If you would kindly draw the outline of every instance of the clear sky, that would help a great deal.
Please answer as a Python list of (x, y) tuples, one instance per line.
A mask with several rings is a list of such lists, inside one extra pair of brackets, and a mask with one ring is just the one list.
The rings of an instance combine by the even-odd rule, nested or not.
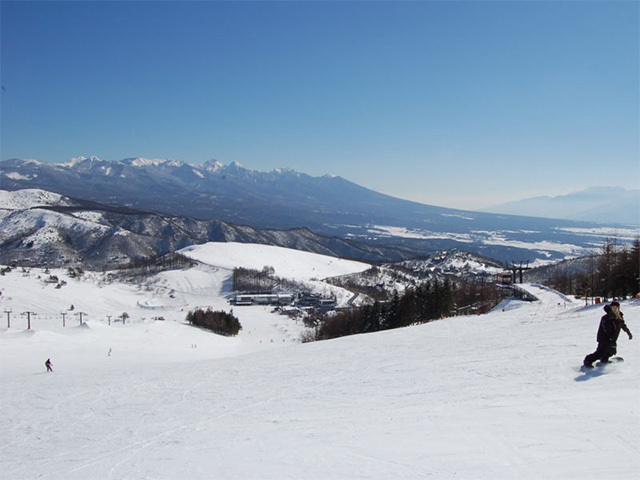
[(23, 157), (58, 163), (83, 154), (114, 161), (129, 157), (172, 158), (196, 164), (214, 158), (226, 164), (237, 161), (248, 168), (266, 171), (286, 166), (311, 175), (335, 174), (369, 188), (406, 199), (450, 207), (477, 209), (497, 203), (540, 195), (561, 195), (594, 185), (640, 188), (639, 2), (633, 1), (416, 1), (146, 2), (1, 2), (1, 160)]

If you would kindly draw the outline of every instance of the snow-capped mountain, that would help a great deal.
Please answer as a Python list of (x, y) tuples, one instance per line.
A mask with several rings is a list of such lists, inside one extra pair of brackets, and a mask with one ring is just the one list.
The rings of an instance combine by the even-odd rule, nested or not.
[(12, 160), (1, 163), (2, 188), (13, 190), (20, 188), (40, 188), (70, 196), (110, 204), (115, 204), (177, 215), (247, 224), (260, 228), (318, 227), (322, 222), (323, 213), (344, 212), (347, 216), (349, 208), (357, 210), (363, 194), (379, 203), (382, 196), (336, 177), (313, 177), (287, 169), (280, 169), (269, 172), (251, 171), (236, 162), (226, 166), (213, 160), (200, 164), (189, 164), (175, 160), (153, 160), (141, 158), (130, 158), (115, 162), (101, 160), (95, 157), (78, 157), (67, 162), (55, 164), (35, 161)]
[(0, 163), (0, 180), (4, 189), (40, 188), (70, 197), (176, 216), (246, 225), (259, 229), (275, 229), (306, 228), (319, 235), (365, 242), (377, 249), (403, 249), (408, 255), (392, 256), (386, 260), (415, 257), (441, 250), (456, 249), (473, 252), (503, 261), (551, 261), (584, 254), (601, 244), (605, 237), (615, 236), (625, 241), (637, 235), (637, 229), (613, 229), (592, 223), (463, 211), (421, 204), (399, 199), (370, 190), (336, 176), (313, 177), (290, 169), (279, 169), (266, 172), (249, 170), (236, 162), (226, 166), (214, 160), (201, 164), (190, 164), (175, 160), (133, 158), (120, 161), (104, 161), (94, 157), (78, 157), (68, 162), (55, 164), (29, 160), (8, 160)]
[(595, 221), (605, 223), (620, 223), (634, 225), (640, 225), (640, 189), (628, 190), (616, 187), (592, 187), (581, 191), (559, 196), (544, 196), (528, 198), (523, 200), (496, 205), (483, 210), (484, 212), (532, 216), (551, 218), (561, 218), (582, 221)]

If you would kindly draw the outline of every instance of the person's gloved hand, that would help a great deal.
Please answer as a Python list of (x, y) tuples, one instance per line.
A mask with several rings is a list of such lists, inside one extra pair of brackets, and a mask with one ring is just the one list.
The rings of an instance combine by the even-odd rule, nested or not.
[(628, 333), (628, 336), (630, 341), (633, 337), (633, 334), (632, 336), (631, 332)]

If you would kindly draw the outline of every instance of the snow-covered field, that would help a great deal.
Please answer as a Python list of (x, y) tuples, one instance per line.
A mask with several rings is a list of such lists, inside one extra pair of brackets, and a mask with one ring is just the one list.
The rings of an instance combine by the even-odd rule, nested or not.
[[(627, 361), (582, 373), (578, 369), (584, 355), (593, 351), (601, 310), (532, 284), (523, 286), (539, 298), (538, 302), (507, 301), (487, 315), (447, 319), (413, 327), (308, 344), (298, 343), (302, 326), (263, 307), (234, 307), (244, 329), (237, 338), (220, 337), (184, 324), (185, 311), (198, 305), (225, 309), (229, 265), (219, 266), (209, 253), (206, 265), (187, 271), (164, 273), (147, 285), (100, 284), (98, 273), (56, 289), (41, 280), (47, 276), (32, 269), (29, 277), (16, 270), (0, 278), (2, 310), (12, 310), (10, 330), (3, 312), (0, 333), (0, 479), (331, 479), (356, 478), (515, 479), (632, 479), (640, 477), (640, 340), (620, 335), (618, 351)], [(621, 302), (631, 332), (640, 333), (640, 301)], [(124, 310), (131, 315), (126, 325), (112, 320)], [(37, 312), (30, 331), (26, 330), (26, 311)], [(46, 374), (43, 362), (50, 356), (55, 372)], [(86, 325), (80, 326), (78, 312), (87, 312)], [(62, 327), (61, 312), (67, 312), (67, 327)], [(306, 271), (302, 278), (323, 277)], [(109, 326), (106, 315), (114, 315)]]

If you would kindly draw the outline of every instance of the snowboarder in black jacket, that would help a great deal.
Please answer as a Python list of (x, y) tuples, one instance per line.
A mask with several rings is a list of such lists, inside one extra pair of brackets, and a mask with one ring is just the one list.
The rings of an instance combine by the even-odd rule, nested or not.
[(597, 335), (598, 346), (596, 351), (586, 356), (584, 360), (584, 366), (588, 368), (593, 368), (593, 362), (599, 360), (604, 363), (608, 362), (610, 357), (614, 356), (617, 352), (617, 340), (621, 329), (626, 332), (630, 340), (633, 338), (632, 334), (624, 321), (623, 314), (620, 310), (620, 304), (616, 301), (614, 301), (604, 307), (606, 313), (601, 319)]
[(52, 364), (50, 359), (48, 358), (45, 363), (45, 364), (47, 371), (48, 372), (52, 372)]

